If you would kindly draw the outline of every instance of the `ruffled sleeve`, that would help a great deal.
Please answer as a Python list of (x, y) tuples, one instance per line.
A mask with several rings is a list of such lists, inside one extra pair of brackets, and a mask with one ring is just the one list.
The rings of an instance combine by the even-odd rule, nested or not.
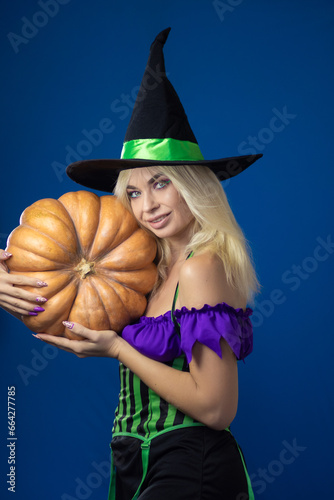
[(221, 338), (225, 339), (231, 348), (238, 360), (243, 359), (251, 353), (253, 348), (253, 330), (251, 322), (249, 318), (253, 311), (248, 307), (245, 312), (241, 309), (235, 309), (225, 303), (220, 303), (215, 306), (204, 305), (201, 309), (188, 309), (184, 307), (175, 311), (175, 318), (180, 325), (181, 337), (181, 348), (185, 355), (189, 364), (192, 358), (192, 349), (196, 341), (207, 346), (222, 358), (220, 343)]
[(150, 317), (142, 316), (138, 323), (126, 326), (123, 330), (122, 337), (139, 352), (157, 361), (164, 362), (169, 362), (181, 355), (180, 339), (175, 330), (174, 325), (171, 319), (170, 311), (163, 315), (156, 317)]

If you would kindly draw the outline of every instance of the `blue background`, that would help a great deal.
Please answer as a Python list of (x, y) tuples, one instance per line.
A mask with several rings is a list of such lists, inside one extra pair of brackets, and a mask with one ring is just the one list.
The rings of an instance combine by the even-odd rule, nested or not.
[[(81, 189), (64, 175), (65, 164), (80, 158), (119, 157), (134, 98), (144, 70), (150, 45), (158, 31), (173, 26), (165, 48), (166, 68), (184, 106), (204, 156), (210, 159), (246, 153), (249, 147), (265, 156), (240, 176), (225, 184), (226, 192), (237, 219), (251, 244), (262, 288), (254, 309), (255, 351), (240, 368), (240, 405), (232, 430), (244, 450), (256, 497), (262, 500), (331, 498), (334, 488), (332, 470), (333, 422), (333, 244), (333, 90), (334, 86), (333, 49), (334, 4), (330, 1), (245, 0), (207, 1), (150, 1), (63, 0), (50, 15), (35, 14), (44, 10), (37, 1), (17, 0), (3, 4), (0, 21), (1, 67), (1, 204), (0, 247), (4, 248), (8, 234), (18, 223), (21, 212), (36, 200)], [(38, 342), (19, 321), (1, 312), (0, 475), (1, 498), (13, 498), (7, 490), (7, 386), (16, 386), (16, 499), (107, 499), (109, 444), (118, 390), (118, 363), (107, 359), (81, 359)], [(112, 121), (110, 133), (104, 133), (99, 145), (88, 143), (83, 131), (95, 130), (105, 117)], [(273, 120), (280, 112), (286, 118)], [(27, 27), (30, 21), (41, 27)]]

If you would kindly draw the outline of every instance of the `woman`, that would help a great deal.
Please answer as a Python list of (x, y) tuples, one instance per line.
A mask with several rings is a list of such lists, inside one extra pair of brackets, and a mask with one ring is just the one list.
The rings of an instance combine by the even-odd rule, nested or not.
[[(155, 235), (160, 247), (159, 283), (149, 300), (144, 320), (148, 322), (139, 336), (134, 329), (137, 325), (126, 327), (121, 338), (113, 331), (98, 332), (89, 330), (79, 325), (69, 324), (73, 331), (83, 337), (81, 342), (39, 334), (35, 337), (79, 356), (104, 356), (116, 358), (157, 395), (156, 400), (162, 405), (173, 407), (174, 422), (170, 421), (152, 441), (147, 474), (142, 485), (140, 499), (177, 497), (178, 490), (183, 498), (246, 498), (251, 495), (241, 456), (233, 437), (227, 429), (235, 417), (238, 399), (237, 358), (246, 356), (251, 349), (250, 339), (251, 331), (246, 304), (256, 289), (256, 280), (242, 233), (235, 220), (218, 179), (207, 167), (163, 167), (143, 168), (121, 172), (115, 191), (124, 204), (130, 208), (140, 225)], [(155, 435), (161, 411), (152, 413), (150, 422), (141, 423), (142, 430), (135, 438), (125, 431), (130, 419), (138, 418), (138, 409), (124, 411), (124, 402), (121, 398), (115, 421), (113, 442), (114, 460), (120, 471), (115, 481), (125, 500), (132, 498), (139, 486), (141, 478), (141, 441), (149, 435)], [(24, 284), (35, 285), (30, 278), (13, 276), (2, 272), (1, 304), (13, 313), (26, 314), (35, 313), (39, 302), (33, 294), (9, 285)], [(170, 315), (177, 283), (179, 292), (175, 302), (175, 317), (181, 324), (182, 347), (190, 362), (176, 368), (171, 366), (172, 361), (180, 358), (179, 343), (174, 346), (176, 330)], [(161, 352), (149, 352), (156, 335), (162, 335), (157, 340), (165, 345)], [(228, 333), (236, 320), (245, 337), (238, 344), (237, 332)], [(2, 297), (6, 293), (7, 303)]]
[[(145, 315), (135, 324), (125, 327), (120, 337), (114, 331), (92, 331), (78, 324), (64, 323), (83, 340), (72, 340), (40, 334), (35, 337), (81, 357), (103, 356), (117, 359), (120, 363), (121, 392), (115, 418), (111, 445), (114, 464), (109, 498), (120, 500), (141, 499), (241, 500), (254, 498), (241, 452), (229, 429), (237, 411), (238, 395), (237, 359), (244, 359), (252, 350), (252, 329), (249, 317), (252, 311), (245, 306), (256, 291), (258, 284), (244, 237), (232, 213), (218, 178), (233, 177), (261, 156), (249, 158), (241, 157), (231, 174), (229, 158), (209, 163), (203, 159), (188, 123), (185, 140), (184, 111), (169, 81), (164, 77), (162, 93), (174, 99), (172, 125), (178, 119), (182, 120), (181, 137), (160, 135), (154, 130), (153, 141), (147, 138), (147, 122), (157, 124), (158, 118), (150, 120), (148, 109), (155, 111), (161, 100), (161, 85), (145, 98), (145, 113), (140, 106), (135, 107), (126, 138), (122, 160), (110, 160), (78, 162), (68, 169), (70, 177), (84, 185), (105, 190), (109, 179), (117, 179), (115, 193), (126, 207), (132, 211), (139, 224), (155, 236), (158, 244), (158, 281), (148, 300)], [(15, 315), (44, 314), (40, 305), (44, 299), (11, 285), (44, 286), (35, 280), (0, 272), (0, 305)], [(148, 67), (155, 59), (168, 34), (162, 32), (152, 45)], [(143, 115), (146, 124), (138, 127), (145, 132), (142, 140), (137, 138), (138, 124)], [(155, 100), (153, 107), (148, 105), (152, 96)], [(148, 82), (144, 75), (142, 86)], [(143, 104), (139, 91), (139, 105)]]

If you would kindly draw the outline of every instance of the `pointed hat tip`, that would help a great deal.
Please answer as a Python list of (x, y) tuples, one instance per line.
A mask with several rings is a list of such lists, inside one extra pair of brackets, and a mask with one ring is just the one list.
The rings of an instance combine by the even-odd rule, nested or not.
[(160, 32), (156, 37), (153, 43), (158, 42), (164, 45), (166, 41), (171, 30), (171, 27), (169, 27)]

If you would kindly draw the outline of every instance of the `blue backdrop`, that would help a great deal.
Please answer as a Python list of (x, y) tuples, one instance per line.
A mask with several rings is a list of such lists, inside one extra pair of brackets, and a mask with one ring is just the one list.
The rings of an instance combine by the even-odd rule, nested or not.
[[(172, 31), (165, 47), (166, 69), (181, 99), (205, 157), (213, 158), (261, 151), (265, 157), (240, 176), (224, 184), (230, 204), (253, 249), (254, 257), (262, 288), (254, 308), (254, 352), (240, 368), (240, 401), (238, 415), (232, 428), (245, 453), (256, 497), (262, 500), (331, 498), (334, 488), (332, 469), (333, 371), (332, 283), (334, 266), (332, 137), (333, 133), (333, 40), (334, 6), (331, 1), (243, 0), (169, 0), (157, 1), (15, 0), (4, 3), (0, 20), (1, 38), (1, 204), (0, 247), (5, 248), (7, 235), (17, 226), (21, 212), (36, 200), (81, 189), (64, 175), (65, 165), (80, 158), (119, 157), (123, 139), (147, 59), (149, 47), (157, 32), (171, 25)], [(108, 466), (112, 421), (118, 393), (118, 363), (105, 359), (81, 359), (37, 341), (19, 321), (1, 312), (0, 472), (1, 498), (66, 500), (81, 499), (106, 499), (108, 487)], [(7, 388), (15, 386), (17, 441), (7, 440)], [(15, 455), (16, 496), (9, 491), (10, 459)], [(103, 128), (100, 134), (90, 132)]]

